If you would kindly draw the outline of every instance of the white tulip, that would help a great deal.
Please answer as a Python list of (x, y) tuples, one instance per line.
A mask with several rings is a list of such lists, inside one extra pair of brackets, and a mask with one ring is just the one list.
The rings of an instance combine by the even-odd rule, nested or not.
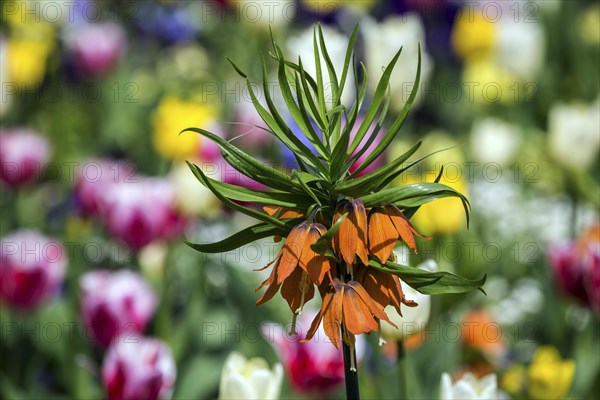
[(497, 387), (497, 378), (495, 374), (490, 374), (478, 380), (474, 375), (467, 373), (458, 381), (453, 383), (449, 374), (443, 372), (441, 380), (440, 400), (474, 400), (478, 399), (485, 400), (499, 399)]
[(374, 91), (383, 73), (383, 69), (387, 66), (396, 52), (402, 47), (402, 52), (395, 66), (389, 82), (392, 94), (394, 94), (390, 100), (390, 107), (398, 113), (404, 105), (413, 87), (418, 60), (418, 46), (420, 42), (422, 54), (421, 79), (415, 105), (420, 101), (423, 90), (423, 85), (427, 82), (433, 66), (433, 62), (425, 50), (425, 30), (420, 17), (416, 14), (406, 14), (398, 16), (390, 16), (380, 23), (369, 17), (361, 20), (361, 27), (365, 42), (366, 59), (368, 70), (368, 83), (370, 90)]
[(502, 166), (506, 165), (512, 161), (521, 143), (520, 133), (515, 126), (501, 120), (489, 117), (474, 123), (471, 134), (471, 148), (473, 156), (483, 163), (496, 163)]
[(500, 19), (497, 23), (497, 40), (495, 50), (495, 55), (497, 63), (505, 68), (512, 74), (522, 79), (534, 79), (537, 73), (540, 69), (544, 61), (545, 48), (544, 44), (545, 40), (543, 26), (539, 23), (535, 23), (527, 22), (525, 14), (515, 22), (514, 16), (509, 18), (508, 13), (505, 18)]
[(575, 170), (585, 170), (593, 164), (597, 157), (600, 146), (600, 105), (598, 100), (594, 103), (589, 105), (583, 104), (558, 104), (552, 107), (549, 113), (548, 127), (549, 131), (549, 149), (552, 156), (565, 167)]
[(223, 368), (220, 382), (219, 395), (219, 399), (233, 399), (237, 400), (254, 399), (277, 399), (279, 396), (283, 378), (283, 366), (279, 363), (275, 364), (271, 371), (266, 361), (261, 358), (246, 359), (243, 355), (237, 352), (232, 352), (226, 360)]

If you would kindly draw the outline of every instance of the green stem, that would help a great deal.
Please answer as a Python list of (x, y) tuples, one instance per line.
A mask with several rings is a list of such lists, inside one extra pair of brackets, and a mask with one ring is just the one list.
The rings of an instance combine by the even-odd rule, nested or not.
[[(346, 396), (347, 400), (359, 400), (360, 396), (359, 392), (358, 375), (357, 370), (351, 370), (351, 360), (356, 360), (356, 356), (355, 349), (346, 344), (343, 340), (343, 345), (344, 369), (345, 374)], [(342, 337), (343, 335), (344, 327), (342, 324)]]
[(408, 399), (408, 382), (406, 364), (406, 354), (404, 344), (402, 339), (399, 339), (397, 342), (398, 351), (397, 349), (397, 358), (398, 380), (400, 387), (400, 399)]

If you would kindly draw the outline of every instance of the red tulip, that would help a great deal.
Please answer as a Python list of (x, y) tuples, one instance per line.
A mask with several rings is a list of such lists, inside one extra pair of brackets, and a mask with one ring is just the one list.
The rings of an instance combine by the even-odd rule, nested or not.
[(80, 282), (82, 293), (81, 301), (82, 317), (88, 331), (88, 336), (102, 346), (106, 347), (115, 339), (121, 335), (128, 336), (142, 332), (156, 309), (157, 301), (155, 294), (143, 278), (136, 273), (125, 270), (116, 272), (102, 271), (89, 272), (82, 276)]
[(100, 215), (110, 234), (121, 240), (136, 251), (155, 240), (170, 238), (178, 234), (183, 230), (185, 222), (176, 210), (175, 192), (171, 182), (166, 178), (158, 178), (138, 177), (136, 182), (121, 182), (109, 186), (102, 194), (102, 209)]
[(553, 245), (548, 251), (550, 263), (553, 269), (555, 280), (562, 291), (566, 294), (590, 306), (600, 315), (600, 224), (596, 224), (582, 233), (574, 242)]
[(0, 132), (0, 179), (12, 187), (18, 187), (31, 182), (39, 178), (51, 155), (51, 149), (50, 145), (46, 139), (35, 131), (26, 129), (2, 129)]
[(171, 353), (168, 347), (160, 340), (151, 338), (124, 336), (115, 341), (107, 351), (102, 368), (102, 379), (109, 400), (155, 400), (169, 398), (176, 376), (176, 367)]
[[(318, 330), (314, 337), (306, 342), (300, 341), (305, 338), (312, 321), (317, 313), (306, 309), (298, 319), (297, 335), (292, 335), (282, 327), (267, 325), (263, 330), (263, 334), (269, 342), (273, 344), (283, 363), (292, 385), (295, 390), (302, 393), (310, 393), (322, 398), (344, 383), (344, 363), (342, 350), (334, 347), (326, 336), (322, 326)], [(361, 359), (364, 352), (364, 340), (363, 336), (357, 336), (356, 341), (357, 358)]]
[(67, 255), (63, 247), (59, 242), (34, 231), (23, 230), (4, 237), (0, 241), (0, 299), (13, 307), (23, 310), (30, 310), (37, 307), (59, 289), (64, 277), (67, 265)]

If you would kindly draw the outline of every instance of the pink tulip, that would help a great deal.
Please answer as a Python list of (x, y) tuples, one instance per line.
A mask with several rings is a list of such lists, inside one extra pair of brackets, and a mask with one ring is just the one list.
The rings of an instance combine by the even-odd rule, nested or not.
[[(280, 326), (266, 325), (263, 329), (263, 336), (274, 346), (280, 357), (294, 389), (301, 393), (309, 393), (320, 397), (324, 397), (344, 383), (344, 362), (342, 350), (336, 349), (326, 336), (322, 326), (318, 330), (313, 339), (307, 342), (302, 342), (317, 312), (306, 309), (298, 319), (297, 330), (297, 335), (289, 335), (289, 327), (285, 328)], [(364, 338), (360, 336), (356, 338), (357, 360), (362, 358), (364, 351)]]
[(51, 147), (48, 141), (38, 133), (32, 130), (26, 129), (2, 129), (0, 132), (0, 179), (12, 187), (18, 187), (31, 182), (39, 178), (50, 158), (51, 154)]
[(155, 240), (172, 238), (183, 230), (185, 222), (176, 210), (175, 195), (174, 187), (168, 178), (152, 178), (139, 176), (136, 182), (121, 182), (109, 186), (102, 194), (100, 215), (110, 234), (123, 241), (133, 249), (138, 250)]
[(95, 215), (101, 207), (102, 194), (107, 190), (110, 185), (123, 182), (126, 183), (133, 183), (137, 182), (137, 178), (135, 168), (132, 164), (121, 161), (115, 161), (103, 159), (91, 160), (85, 162), (79, 166), (75, 185), (75, 192), (78, 204), (83, 214), (87, 216)]
[(176, 374), (176, 367), (170, 350), (163, 342), (157, 339), (140, 337), (130, 337), (124, 336), (113, 342), (106, 354), (102, 368), (102, 379), (109, 400), (155, 400), (168, 398), (175, 382)]
[(156, 308), (157, 300), (155, 295), (151, 288), (141, 276), (133, 272), (125, 270), (114, 272), (104, 270), (89, 272), (83, 275), (80, 280), (82, 292), (81, 302), (82, 318), (88, 330), (89, 337), (105, 348), (115, 339), (121, 335), (128, 337), (143, 332), (148, 322), (151, 318)]
[(123, 55), (125, 51), (125, 33), (120, 25), (109, 22), (101, 23), (87, 23), (75, 26), (67, 33), (67, 46), (70, 50), (75, 68), (83, 75), (94, 76), (102, 75), (113, 67)]
[(23, 310), (30, 310), (37, 307), (58, 290), (63, 280), (67, 265), (67, 255), (63, 247), (59, 242), (34, 231), (22, 230), (0, 239), (0, 299), (13, 307)]
[(552, 245), (548, 250), (549, 260), (552, 267), (556, 283), (564, 293), (590, 306), (600, 315), (600, 225), (595, 225), (582, 233), (574, 242)]

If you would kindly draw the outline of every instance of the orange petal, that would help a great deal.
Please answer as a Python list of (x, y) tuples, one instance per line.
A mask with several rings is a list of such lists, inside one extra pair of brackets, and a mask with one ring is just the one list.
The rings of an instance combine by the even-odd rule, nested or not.
[(369, 244), (369, 250), (372, 255), (374, 255), (383, 263), (387, 262), (392, 253), (398, 238), (398, 234), (389, 216), (384, 211), (382, 208), (377, 207), (372, 209), (369, 216), (368, 234)]
[(367, 234), (367, 216), (364, 204), (358, 199), (351, 202), (353, 210), (353, 220), (356, 226), (357, 231), (358, 235), (357, 240), (356, 254), (363, 263), (364, 265), (368, 265), (368, 257)]
[(347, 284), (358, 294), (374, 316), (387, 322), (393, 326), (397, 328), (397, 326), (390, 321), (382, 306), (375, 302), (368, 294), (359, 282), (351, 281)]
[(310, 327), (307, 333), (305, 338), (300, 341), (305, 342), (313, 338), (323, 318), (324, 314), (328, 311), (330, 306), (333, 299), (333, 292), (329, 292), (324, 296), (321, 308), (319, 312), (312, 322)]
[(327, 311), (324, 316), (323, 325), (325, 332), (336, 348), (340, 349), (341, 341), (341, 324), (343, 320), (343, 304), (344, 290), (343, 285), (333, 296), (331, 307)]
[(281, 286), (281, 295), (287, 302), (293, 313), (304, 304), (302, 302), (303, 299), (305, 304), (314, 297), (314, 285), (306, 279), (305, 288), (306, 292), (302, 300), (302, 277), (305, 273), (302, 269), (296, 269), (283, 283)]
[(277, 278), (277, 283), (280, 283), (289, 276), (298, 265), (307, 236), (309, 232), (309, 226), (307, 222), (304, 222), (293, 228), (286, 240), (281, 251), (281, 258), (278, 269)]
[(272, 216), (276, 214), (281, 208), (282, 207), (266, 205), (264, 206), (263, 207), (263, 211), (265, 211), (268, 215)]
[(321, 236), (322, 232), (326, 232), (326, 228), (319, 224), (313, 224), (311, 228), (306, 240), (306, 245), (302, 253), (300, 260), (300, 265), (309, 275), (312, 282), (318, 285), (321, 284), (326, 274), (331, 268), (331, 261), (327, 258), (313, 251), (310, 245), (314, 244)]
[(269, 300), (279, 291), (280, 285), (275, 282), (275, 273), (276, 269), (274, 269), (268, 279), (263, 282), (256, 290), (258, 290), (264, 286), (268, 284), (269, 285), (263, 296), (257, 300), (256, 305), (262, 304)]
[(356, 222), (353, 218), (353, 208), (349, 202), (345, 201), (342, 207), (342, 214), (347, 212), (348, 214), (345, 220), (341, 224), (337, 232), (336, 246), (337, 245), (336, 251), (343, 259), (348, 264), (353, 264), (355, 259), (356, 251), (358, 243), (358, 231)]
[(368, 333), (372, 331), (376, 331), (378, 329), (378, 325), (373, 316), (368, 306), (363, 302), (361, 297), (349, 286), (345, 294), (343, 301), (344, 323), (347, 329), (352, 333), (356, 335), (363, 333)]
[(261, 268), (255, 269), (252, 271), (261, 271), (266, 269), (271, 265), (279, 260), (281, 256), (281, 252), (280, 251), (276, 258), (272, 261), (268, 263), (268, 264)]
[(413, 235), (416, 234), (416, 235), (426, 239), (430, 239), (429, 237), (419, 234), (414, 227), (406, 217), (395, 205), (389, 205), (385, 207), (388, 214), (398, 233), (402, 239), (412, 250), (416, 252), (416, 243)]
[(297, 218), (303, 218), (306, 214), (302, 211), (291, 209), (284, 208), (278, 218), (280, 219)]

